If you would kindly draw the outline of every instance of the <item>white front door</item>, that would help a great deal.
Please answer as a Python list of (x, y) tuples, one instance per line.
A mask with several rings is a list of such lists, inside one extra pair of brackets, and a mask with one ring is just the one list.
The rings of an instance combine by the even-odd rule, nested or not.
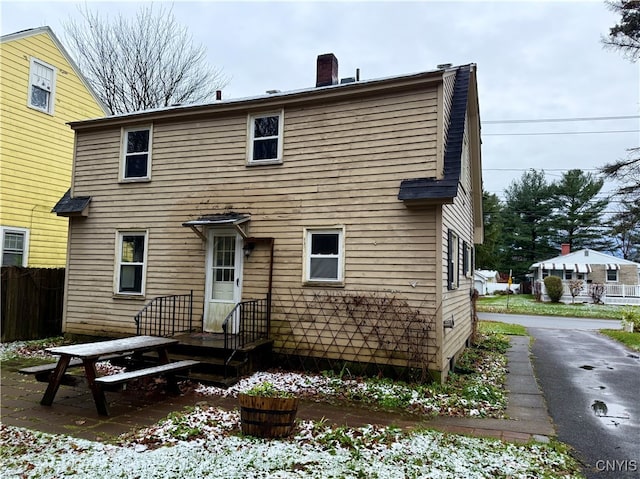
[[(206, 283), (206, 287), (203, 330), (207, 332), (223, 332), (222, 323), (241, 298), (242, 282), (243, 239), (235, 230), (210, 229), (208, 235)], [(237, 319), (231, 322), (231, 332), (237, 332)]]

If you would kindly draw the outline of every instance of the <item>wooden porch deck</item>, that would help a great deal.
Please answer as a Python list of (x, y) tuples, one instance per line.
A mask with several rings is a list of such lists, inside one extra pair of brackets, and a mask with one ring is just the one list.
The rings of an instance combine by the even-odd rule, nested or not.
[(224, 349), (224, 333), (195, 332), (189, 333), (181, 333), (173, 336), (173, 338), (178, 340), (181, 345), (203, 348), (220, 349)]

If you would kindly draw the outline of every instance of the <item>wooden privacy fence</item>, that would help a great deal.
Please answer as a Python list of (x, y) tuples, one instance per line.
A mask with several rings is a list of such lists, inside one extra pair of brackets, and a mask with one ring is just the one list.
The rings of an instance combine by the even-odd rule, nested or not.
[(62, 331), (62, 320), (65, 268), (24, 268), (15, 266), (1, 267), (1, 341), (3, 342), (19, 340), (40, 339), (53, 336), (60, 335)]

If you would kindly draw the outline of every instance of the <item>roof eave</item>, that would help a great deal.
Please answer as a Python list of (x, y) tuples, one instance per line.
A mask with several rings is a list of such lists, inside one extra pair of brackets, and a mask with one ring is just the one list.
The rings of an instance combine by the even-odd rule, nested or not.
[(154, 121), (168, 120), (173, 121), (206, 115), (220, 115), (232, 112), (273, 108), (298, 104), (341, 100), (348, 99), (353, 96), (370, 95), (389, 90), (397, 90), (410, 89), (427, 84), (436, 84), (442, 81), (443, 70), (437, 70), (421, 73), (401, 76), (320, 87), (306, 89), (254, 97), (225, 100), (212, 103), (193, 105), (176, 106), (143, 111), (86, 120), (76, 121), (68, 123), (72, 129), (77, 131), (82, 130)]

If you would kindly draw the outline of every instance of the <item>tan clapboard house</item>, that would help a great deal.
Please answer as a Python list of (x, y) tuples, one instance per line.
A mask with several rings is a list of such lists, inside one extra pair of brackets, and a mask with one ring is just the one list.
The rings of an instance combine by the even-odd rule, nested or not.
[[(71, 123), (76, 136), (72, 188), (54, 210), (70, 220), (64, 327), (66, 334), (97, 336), (124, 336), (141, 333), (140, 323), (163, 322), (157, 333), (167, 335), (186, 330), (202, 335), (227, 334), (225, 347), (237, 349), (256, 339), (270, 341), (276, 364), (373, 366), (374, 371), (420, 370), (444, 379), (468, 341), (472, 330), (473, 245), (482, 242), (480, 127), (475, 65), (442, 65), (433, 71), (366, 81), (355, 78), (338, 80), (338, 61), (331, 53), (318, 56), (316, 87), (297, 91), (274, 92), (254, 98), (219, 100), (212, 104), (179, 106)], [(187, 328), (181, 308), (190, 310)]]

